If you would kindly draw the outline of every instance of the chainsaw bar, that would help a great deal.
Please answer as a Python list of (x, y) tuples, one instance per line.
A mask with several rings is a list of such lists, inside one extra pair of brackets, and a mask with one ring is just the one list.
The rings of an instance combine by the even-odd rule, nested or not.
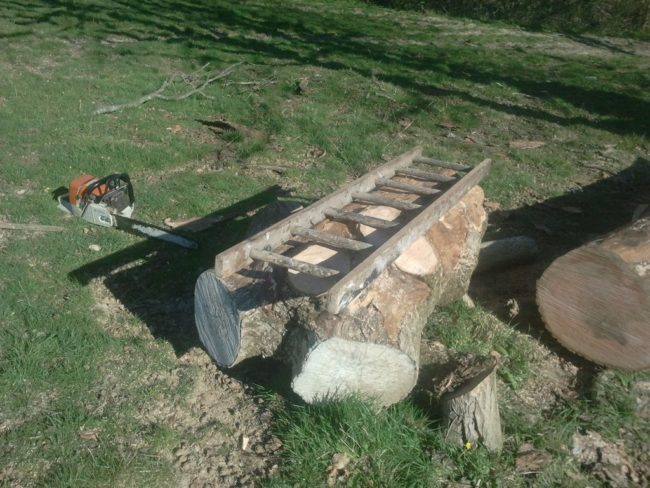
[(122, 216), (118, 214), (113, 214), (116, 228), (135, 235), (153, 238), (164, 241), (189, 249), (196, 249), (199, 247), (197, 242), (196, 242), (157, 226), (130, 218)]

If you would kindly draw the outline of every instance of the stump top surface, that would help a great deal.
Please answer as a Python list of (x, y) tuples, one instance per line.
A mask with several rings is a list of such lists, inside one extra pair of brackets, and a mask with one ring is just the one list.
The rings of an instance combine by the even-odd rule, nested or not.
[(557, 259), (545, 272), (538, 282), (537, 299), (541, 314), (547, 328), (560, 343), (572, 351), (598, 364), (629, 370), (640, 370), (650, 368), (650, 280), (640, 277), (616, 254), (596, 246), (583, 246)]

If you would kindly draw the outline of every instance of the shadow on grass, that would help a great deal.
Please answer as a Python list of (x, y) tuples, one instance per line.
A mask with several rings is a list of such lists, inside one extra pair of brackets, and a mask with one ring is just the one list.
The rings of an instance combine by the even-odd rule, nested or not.
[[(359, 9), (352, 12), (340, 12), (337, 8), (284, 6), (280, 9), (261, 3), (210, 2), (206, 0), (168, 1), (145, 0), (137, 3), (119, 0), (103, 3), (81, 3), (70, 0), (45, 0), (25, 5), (12, 0), (5, 6), (17, 25), (34, 27), (48, 23), (64, 36), (90, 36), (102, 39), (117, 35), (143, 41), (155, 41), (181, 45), (198, 62), (222, 63), (228, 60), (247, 60), (254, 64), (313, 66), (339, 71), (351, 71), (367, 79), (384, 81), (403, 88), (413, 96), (413, 111), (421, 110), (434, 99), (455, 97), (470, 103), (505, 113), (564, 126), (585, 126), (621, 134), (650, 135), (650, 103), (647, 99), (628, 93), (613, 91), (587, 81), (587, 75), (597, 72), (602, 79), (616, 83), (616, 76), (607, 64), (595, 65), (593, 60), (577, 61), (571, 67), (573, 81), (553, 77), (545, 67), (531, 61), (521, 62), (506, 52), (475, 46), (423, 46), (410, 43), (406, 32), (390, 17), (364, 16)], [(466, 88), (468, 82), (480, 90), (482, 85), (499, 83), (542, 101), (557, 99), (587, 115), (568, 116), (533, 106), (476, 95)], [(612, 50), (612, 46), (580, 35), (576, 41)], [(428, 27), (432, 42), (440, 28), (433, 25)]]
[[(541, 246), (541, 258), (532, 264), (476, 275), (472, 278), (470, 293), (482, 306), (494, 313), (502, 320), (511, 323), (523, 332), (531, 334), (560, 356), (578, 366), (584, 381), (591, 376), (595, 366), (560, 346), (545, 328), (539, 313), (535, 299), (537, 281), (545, 270), (555, 259), (601, 235), (606, 234), (630, 222), (635, 210), (639, 205), (650, 204), (650, 160), (638, 158), (629, 168), (576, 191), (529, 206), (510, 211), (497, 211), (490, 215), (490, 226), (499, 230), (489, 237), (496, 238), (522, 234), (535, 237)], [(519, 305), (519, 312), (513, 319), (505, 301), (513, 297)]]
[[(215, 255), (239, 241), (248, 228), (250, 221), (246, 214), (267, 204), (283, 193), (278, 186), (273, 186), (238, 203), (220, 210), (219, 215), (243, 217), (216, 224), (200, 234), (193, 234), (191, 238), (198, 238), (201, 247), (194, 252), (158, 241), (148, 240), (88, 264), (71, 272), (70, 277), (84, 285), (96, 278), (102, 279), (105, 286), (124, 307), (146, 324), (153, 336), (169, 341), (178, 356), (183, 355), (187, 350), (200, 344), (194, 321), (193, 299), (195, 282), (200, 273), (214, 266)], [(178, 227), (178, 231), (182, 232), (184, 227)]]

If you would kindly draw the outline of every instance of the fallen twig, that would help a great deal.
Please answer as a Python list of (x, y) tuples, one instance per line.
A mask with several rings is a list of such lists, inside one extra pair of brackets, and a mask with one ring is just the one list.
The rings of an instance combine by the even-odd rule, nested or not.
[(65, 228), (60, 226), (56, 226), (33, 224), (18, 224), (14, 223), (0, 222), (0, 229), (7, 230), (27, 231), (38, 232), (61, 232), (65, 230)]
[[(155, 99), (159, 99), (169, 101), (177, 101), (185, 99), (195, 94), (199, 94), (207, 98), (212, 98), (202, 91), (210, 84), (217, 80), (225, 77), (232, 73), (236, 67), (244, 62), (238, 62), (221, 71), (210, 73), (196, 80), (197, 75), (204, 73), (209, 64), (205, 65), (198, 70), (190, 74), (174, 75), (165, 80), (158, 89), (131, 102), (100, 107), (99, 109), (95, 110), (94, 114), (106, 114), (116, 112), (128, 108), (133, 108)], [(177, 79), (186, 84), (191, 86), (191, 89), (180, 95), (165, 95), (164, 92), (175, 83)]]

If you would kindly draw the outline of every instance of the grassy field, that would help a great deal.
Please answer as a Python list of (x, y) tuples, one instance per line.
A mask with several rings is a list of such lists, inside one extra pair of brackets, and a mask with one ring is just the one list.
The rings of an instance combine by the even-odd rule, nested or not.
[[(193, 327), (192, 290), (196, 277), (211, 266), (215, 254), (243, 238), (252, 211), (282, 195), (308, 203), (349, 179), (419, 143), (429, 155), (469, 163), (492, 157), (495, 166), (484, 186), (493, 209), (489, 236), (527, 233), (543, 243), (545, 261), (591, 237), (628, 221), (636, 205), (649, 202), (650, 44), (628, 40), (540, 33), (413, 12), (398, 12), (353, 1), (140, 1), (7, 0), (0, 5), (0, 221), (64, 225), (66, 232), (42, 234), (0, 231), (0, 484), (10, 486), (169, 486), (188, 484), (198, 476), (222, 486), (252, 483), (253, 478), (275, 486), (316, 486), (324, 484), (333, 454), (344, 453), (351, 459), (345, 482), (353, 486), (597, 486), (608, 483), (600, 470), (582, 467), (571, 456), (572, 435), (596, 430), (609, 442), (621, 441), (633, 468), (647, 478), (649, 421), (637, 411), (638, 390), (650, 376), (596, 370), (552, 343), (532, 317), (522, 313), (510, 321), (498, 308), (509, 296), (477, 295), (478, 309), (455, 304), (434, 314), (426, 335), (450, 347), (475, 352), (499, 351), (505, 360), (499, 378), (506, 446), (502, 455), (446, 447), (436, 424), (412, 399), (380, 412), (358, 399), (307, 407), (277, 393), (244, 390), (207, 362)], [(57, 209), (50, 193), (80, 173), (103, 174), (128, 171), (135, 185), (138, 218), (153, 222), (199, 216), (218, 210), (243, 216), (198, 235), (200, 252), (182, 251), (67, 218)], [(233, 73), (183, 101), (156, 100), (112, 114), (94, 115), (99, 107), (135, 100), (175, 76), (170, 93), (182, 93), (183, 76), (201, 69), (220, 71), (237, 63)], [(254, 411), (258, 404), (273, 412), (273, 429), (284, 448), (261, 451), (255, 459), (237, 454), (243, 436), (262, 439), (265, 422), (229, 424), (230, 411)], [(526, 441), (550, 454), (550, 459), (533, 474), (515, 470), (516, 453)], [(266, 467), (238, 478), (230, 471), (255, 462)], [(579, 215), (549, 210), (542, 202), (580, 208)], [(527, 291), (534, 287), (534, 274), (515, 282)], [(213, 131), (216, 120), (227, 121), (232, 130)], [(284, 166), (282, 176), (266, 168)]]

